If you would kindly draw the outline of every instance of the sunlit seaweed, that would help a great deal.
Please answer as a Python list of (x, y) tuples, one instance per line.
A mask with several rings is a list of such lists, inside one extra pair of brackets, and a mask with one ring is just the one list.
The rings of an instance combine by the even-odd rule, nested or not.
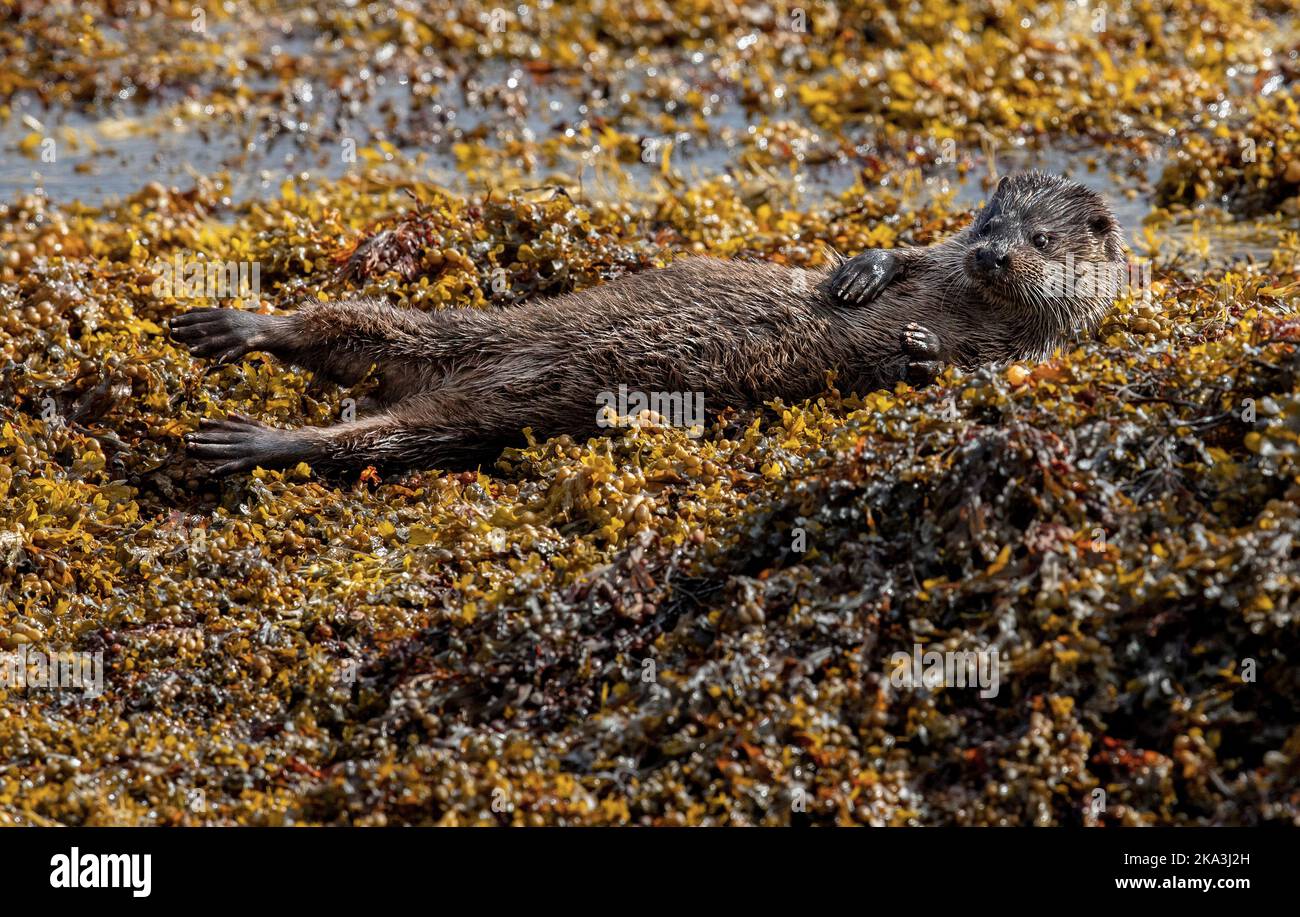
[[(1040, 364), (946, 373), (935, 386), (820, 399), (719, 418), (699, 439), (651, 423), (587, 442), (535, 441), (477, 472), (322, 480), (306, 467), (212, 481), (184, 455), (181, 437), (203, 418), (238, 411), (286, 425), (333, 423), (350, 394), (259, 357), (218, 370), (191, 359), (164, 331), (170, 316), (213, 301), (160, 294), (154, 285), (169, 258), (258, 263), (262, 291), (223, 304), (288, 311), (304, 298), (368, 293), (421, 309), (500, 308), (702, 253), (816, 265), (833, 250), (933, 242), (968, 216), (945, 195), (919, 194), (913, 133), (937, 149), (945, 139), (1046, 133), (1145, 144), (1222, 92), (1214, 72), (1265, 66), (1251, 55), (1270, 20), (1289, 6), (1178, 2), (1118, 7), (1107, 31), (1092, 33), (1069, 4), (922, 5), (906, 16), (873, 4), (810, 5), (813, 41), (785, 29), (795, 6), (716, 3), (560, 4), (493, 32), (490, 4), (394, 4), (377, 20), (365, 6), (313, 4), (324, 30), (389, 72), (419, 73), (425, 48), (476, 59), (521, 58), (538, 74), (601, 66), (631, 48), (720, 48), (751, 106), (772, 113), (796, 93), (822, 136), (782, 113), (741, 145), (751, 168), (691, 181), (669, 168), (624, 199), (601, 198), (564, 173), (547, 182), (519, 174), (470, 195), (373, 167), (332, 181), (292, 181), (246, 203), (230, 203), (228, 176), (200, 176), (187, 191), (150, 182), (125, 201), (92, 208), (25, 194), (0, 207), (0, 647), (103, 652), (104, 694), (0, 688), (0, 822), (23, 824), (1163, 824), (1299, 822), (1300, 320), (1300, 246), (1283, 241), (1265, 263), (1209, 266), (1178, 251), (1156, 257), (1150, 300), (1124, 301), (1097, 336)], [(62, 21), (10, 2), (0, 12), (41, 34), (27, 63), (0, 74), (0, 98), (42, 84), (52, 100), (92, 107), (129, 86), (152, 94), (196, 84), (223, 110), (245, 104), (204, 82), (217, 43), (193, 39), (148, 58), (125, 55), (106, 14)], [(1166, 202), (1193, 205), (1234, 186), (1264, 189), (1253, 209), (1286, 211), (1287, 86), (1175, 161), (1161, 186)], [(892, 684), (890, 658), (919, 646), (949, 650), (996, 648), (1004, 661), (999, 694)], [(565, 171), (568, 153), (599, 136), (615, 168), (640, 148), (635, 127), (613, 122), (579, 139), (507, 150), (460, 137), (465, 166), (490, 172), (507, 159)], [(812, 202), (788, 181), (819, 151), (853, 161), (860, 181), (833, 202)], [(674, 133), (710, 102), (672, 70), (650, 97)], [(268, 77), (311, 73), (311, 55), (288, 50), (274, 60), (249, 39), (229, 53)], [(1270, 151), (1268, 172), (1230, 169), (1224, 157), (1248, 138)], [(191, 4), (172, 4), (167, 22), (187, 22)], [(1173, 185), (1205, 166), (1214, 182)], [(5, 59), (22, 56), (6, 28)], [(882, 141), (858, 152), (861, 129)], [(109, 59), (86, 66), (86, 45)]]

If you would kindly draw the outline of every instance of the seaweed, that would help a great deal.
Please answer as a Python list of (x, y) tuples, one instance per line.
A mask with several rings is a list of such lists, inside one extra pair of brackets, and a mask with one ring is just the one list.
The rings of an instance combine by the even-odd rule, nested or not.
[[(1291, 169), (1295, 73), (1282, 28), (1294, 5), (1182, 0), (1113, 6), (1100, 29), (1073, 3), (887, 4), (578, 3), (511, 8), (461, 1), (386, 5), (253, 3), (208, 9), (208, 32), (191, 30), (190, 6), (85, 3), (71, 20), (40, 4), (0, 3), (0, 118), (27, 95), (92, 116), (127, 98), (160, 107), (174, 123), (308, 152), (357, 133), (309, 104), (312, 92), (383, 122), (344, 174), (286, 174), (241, 197), (238, 161), (183, 188), (146, 179), (126, 198), (87, 204), (35, 189), (0, 207), (0, 654), (98, 654), (101, 692), (0, 683), (0, 824), (1297, 824), (1300, 793), (1300, 515), (1300, 278)], [(1152, 283), (1119, 303), (1103, 328), (1039, 363), (945, 372), (932, 387), (822, 397), (719, 417), (698, 438), (650, 418), (590, 441), (532, 439), (479, 471), (322, 479), (307, 465), (212, 481), (182, 448), (200, 419), (237, 411), (283, 425), (334, 423), (360, 396), (257, 357), (223, 368), (196, 362), (165, 334), (169, 317), (208, 304), (287, 313), (303, 301), (367, 294), (418, 309), (503, 309), (700, 253), (818, 266), (838, 251), (935, 241), (971, 216), (946, 181), (974, 173), (983, 150), (1079, 141), (1112, 169), (1110, 188), (1146, 195), (1132, 162), (1150, 157), (1174, 129), (1184, 150), (1156, 169), (1153, 219), (1135, 235)], [(929, 652), (995, 654), (996, 690), (900, 677), (897, 657)], [(175, 266), (257, 265), (260, 287), (196, 294), (175, 285)], [(1237, 221), (1209, 206), (1226, 202), (1271, 221), (1258, 258), (1233, 258)], [(586, 108), (551, 129), (530, 120), (546, 90), (562, 89)], [(428, 143), (456, 160), (456, 180), (430, 172), (414, 151)], [(471, 126), (452, 118), (458, 90), (494, 120)], [(410, 110), (377, 97), (380, 76), (409, 95)], [(817, 194), (823, 169), (848, 171), (837, 193)], [(15, 153), (37, 156), (45, 127), (37, 124)], [(720, 149), (726, 168), (695, 168)]]

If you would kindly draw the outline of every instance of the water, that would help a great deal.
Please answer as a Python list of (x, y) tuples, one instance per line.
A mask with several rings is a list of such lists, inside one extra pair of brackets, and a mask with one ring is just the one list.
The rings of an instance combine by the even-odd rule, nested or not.
[[(465, 74), (434, 68), (415, 83), (380, 73), (371, 76), (362, 101), (303, 77), (282, 85), (264, 80), (247, 82), (258, 101), (238, 112), (179, 97), (142, 104), (120, 100), (93, 114), (42, 107), (29, 98), (16, 98), (11, 118), (0, 125), (0, 201), (39, 190), (59, 204), (99, 205), (122, 199), (151, 181), (186, 189), (200, 176), (228, 175), (225, 194), (231, 204), (276, 195), (286, 177), (309, 181), (334, 178), (373, 166), (360, 155), (354, 163), (341, 154), (347, 144), (374, 149), (382, 143), (395, 152), (383, 168), (471, 193), (484, 190), (468, 180), (453, 151), (457, 143), (481, 143), (492, 150), (552, 138), (575, 141), (575, 126), (615, 122), (624, 134), (654, 139), (656, 106), (635, 97), (646, 85), (643, 75), (629, 68), (620, 77), (617, 97), (584, 75), (538, 77), (517, 66), (497, 62)], [(1136, 248), (1140, 248), (1140, 230), (1152, 211), (1151, 191), (1167, 161), (1163, 155), (1140, 157), (1077, 142), (1013, 147), (994, 154), (998, 173), (1033, 168), (1067, 175), (1106, 194)], [(707, 131), (673, 147), (672, 167), (691, 181), (744, 170), (742, 158), (764, 116), (722, 95), (707, 118)], [(967, 158), (968, 172), (942, 162), (926, 168), (925, 193), (953, 193), (958, 204), (974, 207), (988, 195), (981, 178), (991, 171), (986, 153)], [(796, 206), (814, 207), (854, 185), (859, 165), (839, 152), (828, 164), (801, 167)], [(1275, 237), (1237, 232), (1220, 235), (1209, 260), (1227, 263), (1248, 256), (1267, 258)], [(20, 144), (32, 134), (55, 139), (55, 162), (20, 153)], [(630, 162), (622, 167), (634, 186), (649, 187), (659, 172), (658, 163)], [(594, 183), (583, 190), (595, 197), (617, 197), (621, 189)], [(808, 123), (796, 105), (780, 115), (797, 124)], [(811, 143), (838, 150), (838, 145), (813, 133)], [(1175, 226), (1168, 236), (1177, 245), (1188, 232)], [(276, 97), (277, 105), (263, 104), (263, 96)], [(566, 174), (587, 174), (580, 166)]]
[[(364, 166), (344, 161), (332, 140), (364, 138), (368, 129), (319, 129), (337, 116), (325, 103), (305, 109), (274, 128), (230, 124), (228, 115), (209, 115), (214, 121), (204, 126), (201, 105), (181, 106), (183, 117), (170, 105), (116, 106), (98, 117), (64, 109), (46, 110), (20, 99), (11, 118), (0, 125), (0, 198), (42, 189), (57, 202), (99, 205), (131, 195), (149, 181), (187, 187), (196, 176), (231, 171), (231, 199), (237, 202), (273, 192), (286, 177), (335, 178)], [(462, 86), (450, 81), (437, 108), (446, 126), (436, 133), (413, 125), (411, 98), (406, 86), (383, 85), (374, 105), (396, 112), (403, 126), (393, 145), (401, 154), (426, 160), (419, 170), (457, 182), (459, 171), (450, 146), (462, 138), (475, 136), (491, 123), (493, 113), (472, 107)], [(1016, 149), (997, 158), (1001, 172), (1033, 167), (1067, 174), (1110, 194), (1128, 224), (1138, 225), (1150, 209), (1145, 197), (1127, 198), (1112, 175), (1081, 169), (1075, 164), (1098, 151), (1080, 148)], [(673, 166), (692, 178), (709, 178), (735, 166), (740, 143), (734, 139), (759, 122), (737, 108), (729, 108), (710, 119), (711, 138), (674, 145)], [(564, 132), (563, 126), (582, 116), (583, 101), (554, 84), (536, 95), (536, 106), (516, 125), (492, 125), (499, 135), (484, 138), (487, 145), (499, 147), (514, 137), (543, 137)], [(938, 190), (954, 186), (958, 202), (975, 205), (987, 194), (975, 178), (985, 173), (985, 162), (981, 156), (965, 178), (953, 167), (936, 166), (927, 182)], [(801, 186), (812, 195), (841, 193), (856, 181), (857, 170), (847, 165), (805, 166)], [(20, 154), (18, 145), (32, 132), (56, 139), (55, 162)], [(659, 169), (655, 163), (625, 163), (629, 177), (646, 183)], [(1145, 180), (1158, 178), (1161, 162), (1153, 159), (1144, 164)]]

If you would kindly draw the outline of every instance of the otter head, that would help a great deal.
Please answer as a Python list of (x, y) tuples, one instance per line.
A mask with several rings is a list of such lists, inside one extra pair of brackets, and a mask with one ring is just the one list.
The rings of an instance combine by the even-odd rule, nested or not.
[(1126, 279), (1122, 230), (1104, 198), (1084, 186), (1060, 177), (1036, 171), (1004, 176), (989, 201), (963, 236), (967, 246), (962, 267), (967, 279), (991, 307), (1012, 309), (1026, 316), (1042, 350), (1048, 350), (1073, 333), (1094, 329), (1108, 310)]

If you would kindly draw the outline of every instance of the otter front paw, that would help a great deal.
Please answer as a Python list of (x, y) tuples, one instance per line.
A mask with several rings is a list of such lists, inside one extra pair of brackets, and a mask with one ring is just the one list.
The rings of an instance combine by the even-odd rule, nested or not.
[(900, 273), (901, 259), (890, 251), (877, 249), (864, 252), (840, 265), (831, 277), (830, 290), (835, 297), (847, 303), (866, 304), (877, 298), (887, 285)]
[(311, 449), (300, 433), (268, 427), (237, 414), (233, 414), (226, 420), (202, 420), (198, 431), (186, 437), (187, 453), (202, 461), (218, 463), (210, 470), (213, 476), (223, 476), (249, 470), (259, 466), (270, 468), (284, 468), (309, 458)]
[(906, 359), (903, 377), (910, 385), (919, 388), (934, 382), (943, 369), (941, 358), (941, 343), (936, 335), (928, 329), (916, 323), (909, 323), (901, 333), (901, 347)]
[(232, 308), (206, 308), (194, 310), (173, 318), (169, 324), (173, 338), (187, 347), (195, 357), (214, 357), (219, 365), (232, 362), (255, 350), (264, 349), (270, 342), (270, 331), (280, 319), (276, 317)]

